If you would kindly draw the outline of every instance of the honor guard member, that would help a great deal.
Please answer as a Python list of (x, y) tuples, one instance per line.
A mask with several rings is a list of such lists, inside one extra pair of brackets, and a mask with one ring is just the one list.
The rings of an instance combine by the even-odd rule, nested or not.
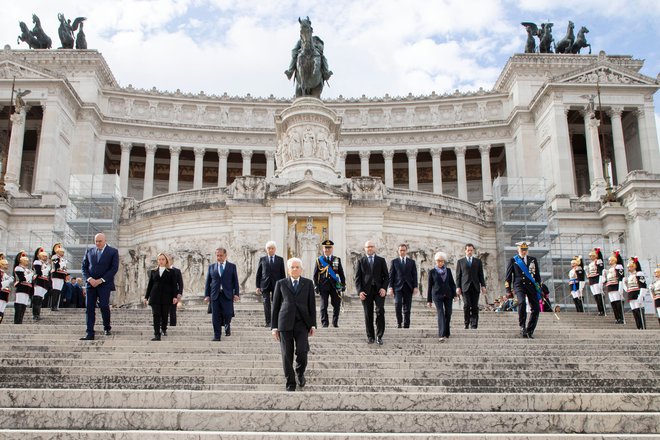
[(341, 305), (341, 292), (345, 291), (345, 277), (341, 261), (339, 257), (333, 255), (333, 250), (334, 242), (326, 238), (321, 244), (323, 247), (323, 254), (317, 258), (313, 277), (316, 292), (321, 296), (321, 301), (320, 314), (323, 327), (329, 327), (328, 303), (329, 298), (333, 308), (333, 314), (332, 323), (333, 327), (338, 327), (338, 322)]
[(660, 324), (660, 264), (658, 264), (654, 272), (655, 278), (651, 286), (651, 292), (653, 297), (656, 313)]
[(602, 276), (604, 269), (603, 257), (600, 248), (595, 247), (590, 253), (589, 256), (591, 260), (587, 268), (587, 277), (591, 292), (594, 297), (597, 307), (599, 316), (605, 316), (605, 308), (603, 296), (602, 280)]
[(604, 270), (604, 276), (606, 289), (614, 315), (617, 324), (624, 324), (623, 299), (623, 295), (622, 282), (625, 276), (622, 256), (620, 255), (620, 251), (617, 250), (612, 253), (608, 260), (609, 266), (608, 268)]
[(36, 277), (34, 280), (34, 288), (32, 302), (32, 306), (33, 320), (37, 321), (41, 319), (41, 311), (43, 302), (46, 295), (50, 289), (50, 266), (48, 256), (43, 248), (38, 248), (35, 252), (35, 259), (33, 263), (33, 270)]
[(51, 278), (52, 286), (50, 298), (50, 306), (52, 311), (56, 311), (59, 310), (60, 295), (64, 285), (67, 274), (68, 276), (67, 267), (68, 262), (64, 257), (65, 253), (61, 243), (57, 243), (52, 247), (51, 260)]
[(33, 285), (34, 272), (29, 268), (29, 259), (27, 255), (23, 250), (17, 256), (18, 264), (14, 269), (15, 288), (14, 315), (14, 324), (22, 324), (25, 312), (28, 304), (33, 295), (34, 288)]
[(4, 254), (0, 253), (0, 323), (2, 323), (6, 306), (9, 300), (9, 296), (11, 292), (11, 286), (14, 280), (12, 276), (8, 273), (9, 271), (9, 263), (6, 259)]
[[(579, 257), (577, 255), (571, 262), (571, 269), (569, 272), (569, 285), (572, 298), (578, 313), (583, 313), (584, 311), (582, 300), (582, 293), (580, 289), (580, 284), (578, 272), (581, 270)], [(584, 279), (584, 270), (582, 270), (582, 275)]]
[(628, 262), (627, 266), (629, 273), (624, 279), (624, 289), (627, 295), (628, 299), (635, 321), (637, 329), (645, 329), (646, 325), (644, 311), (643, 299), (647, 290), (647, 282), (637, 257), (631, 257)]
[[(514, 292), (518, 299), (518, 306), (520, 333), (523, 338), (533, 339), (533, 335), (537, 322), (540, 310), (541, 288), (540, 268), (536, 258), (528, 255), (529, 243), (523, 241), (516, 243), (518, 250), (518, 254), (511, 258), (507, 266), (505, 287), (508, 294)], [(527, 312), (525, 307), (528, 301), (531, 311), (531, 315), (528, 323), (526, 325)]]

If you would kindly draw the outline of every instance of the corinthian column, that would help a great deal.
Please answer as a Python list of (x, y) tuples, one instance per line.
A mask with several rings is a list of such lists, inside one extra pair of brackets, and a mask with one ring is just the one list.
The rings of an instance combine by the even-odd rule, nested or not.
[(121, 151), (120, 168), (120, 187), (121, 193), (123, 197), (128, 197), (128, 184), (130, 165), (130, 154), (132, 147), (132, 142), (121, 141), (120, 144)]
[(266, 173), (266, 177), (269, 178), (273, 176), (274, 175), (275, 167), (275, 163), (274, 159), (275, 155), (274, 151), (268, 150), (264, 152), (266, 157), (267, 162)]
[(26, 114), (29, 107), (24, 107), (21, 112), (12, 114), (10, 118), (12, 122), (11, 136), (9, 145), (6, 172), (4, 179), (5, 187), (6, 191), (12, 194), (17, 194), (19, 189), (20, 173), (22, 159), (25, 129)]
[(227, 159), (230, 152), (226, 149), (219, 149), (218, 152), (219, 159), (218, 170), (218, 187), (227, 187)]
[(242, 168), (242, 175), (245, 176), (251, 175), (251, 158), (253, 154), (253, 152), (249, 150), (242, 150), (241, 153), (243, 161)]
[(409, 189), (412, 191), (418, 191), (417, 166), (416, 157), (418, 152), (416, 149), (406, 150), (406, 154), (408, 158), (408, 163), (409, 185)]
[(490, 158), (490, 152), (491, 146), (487, 144), (479, 145), (479, 150), (481, 154), (481, 162), (482, 184), (482, 200), (492, 200), (492, 185), (491, 181)]
[(623, 107), (617, 106), (619, 107), (613, 107), (607, 112), (611, 120), (614, 152), (614, 156), (617, 184), (621, 184), (625, 179), (628, 173), (624, 136), (621, 117), (622, 117)]
[(361, 165), (361, 176), (369, 176), (369, 163), (370, 151), (360, 151), (359, 154)]
[(168, 192), (173, 193), (178, 191), (179, 158), (181, 150), (181, 146), (170, 146), (169, 150), (170, 152), (170, 162), (169, 179), (169, 183)]
[(203, 185), (203, 163), (205, 151), (205, 147), (195, 147), (194, 150), (195, 161), (194, 162), (194, 174), (193, 189), (202, 189)]
[(390, 150), (386, 150), (382, 152), (384, 158), (385, 174), (385, 185), (390, 188), (393, 188), (394, 185), (393, 180), (393, 161), (394, 151)]
[(146, 144), (145, 147), (146, 156), (145, 165), (144, 179), (143, 190), (143, 200), (149, 198), (153, 197), (154, 167), (155, 155), (157, 148), (157, 144)]
[(433, 187), (433, 193), (438, 194), (442, 194), (442, 183), (441, 162), (441, 158), (442, 148), (433, 148), (429, 151), (431, 152), (432, 160)]
[(464, 200), (468, 200), (467, 193), (467, 188), (466, 167), (465, 158), (466, 146), (458, 146), (454, 148), (457, 161), (457, 174), (458, 194), (458, 198)]

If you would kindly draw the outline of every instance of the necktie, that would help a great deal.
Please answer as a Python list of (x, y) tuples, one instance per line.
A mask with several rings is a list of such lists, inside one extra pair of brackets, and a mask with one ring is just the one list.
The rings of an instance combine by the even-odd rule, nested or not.
[(401, 260), (402, 265), (405, 265), (405, 257), (402, 257)]
[(373, 266), (373, 261), (374, 263), (373, 256), (369, 256), (369, 262), (370, 266)]
[(273, 265), (274, 263), (274, 257), (272, 256), (270, 256), (270, 264)]
[(329, 263), (331, 263), (331, 258), (328, 256), (324, 257), (326, 258), (326, 262)]
[(101, 254), (101, 250), (97, 248), (96, 251), (96, 261), (99, 262)]
[(298, 291), (298, 280), (293, 280), (293, 283), (294, 293), (296, 293), (297, 295)]
[(468, 258), (468, 266), (470, 267), (472, 263), (472, 258), (470, 258), (472, 257)]
[(220, 276), (221, 278), (222, 276), (224, 271), (224, 267), (222, 266), (225, 266), (221, 263), (218, 264), (218, 269)]

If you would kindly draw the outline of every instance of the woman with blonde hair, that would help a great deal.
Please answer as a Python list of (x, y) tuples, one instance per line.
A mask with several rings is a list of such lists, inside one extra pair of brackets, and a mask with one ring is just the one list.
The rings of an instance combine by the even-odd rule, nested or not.
[(6, 259), (4, 253), (0, 253), (0, 323), (3, 321), (5, 309), (7, 304), (9, 300), (9, 296), (11, 291), (11, 285), (13, 282), (13, 277), (7, 272), (9, 268), (9, 263)]
[(430, 309), (434, 303), (437, 310), (438, 330), (439, 341), (443, 342), (450, 337), (450, 323), (452, 311), (452, 303), (456, 295), (456, 285), (450, 268), (446, 266), (447, 255), (443, 252), (437, 252), (434, 257), (436, 266), (428, 271), (427, 305)]
[(148, 304), (152, 307), (154, 334), (152, 341), (161, 341), (161, 336), (167, 336), (167, 325), (170, 306), (177, 303), (177, 281), (175, 273), (171, 268), (171, 264), (169, 256), (162, 252), (157, 255), (157, 262), (158, 266), (150, 272), (149, 281), (143, 303)]

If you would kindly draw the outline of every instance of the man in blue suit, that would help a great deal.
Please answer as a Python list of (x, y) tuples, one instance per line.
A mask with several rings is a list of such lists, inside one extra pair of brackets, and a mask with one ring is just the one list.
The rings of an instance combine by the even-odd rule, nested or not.
[(86, 281), (86, 308), (87, 328), (85, 337), (79, 338), (82, 340), (94, 340), (95, 336), (94, 330), (95, 320), (95, 309), (97, 302), (100, 309), (103, 321), (104, 333), (107, 336), (111, 335), (110, 308), (109, 304), (111, 291), (115, 290), (114, 277), (118, 270), (119, 261), (118, 250), (107, 245), (105, 236), (102, 232), (95, 236), (95, 247), (89, 248), (86, 253), (82, 263), (82, 274)]
[(239, 301), (239, 285), (236, 266), (226, 260), (227, 252), (225, 248), (217, 248), (215, 252), (217, 262), (209, 266), (206, 282), (205, 291), (205, 302), (211, 302), (212, 319), (214, 334), (213, 341), (220, 341), (223, 324), (225, 328), (225, 336), (231, 336), (231, 320), (234, 314), (233, 302)]
[(391, 262), (389, 274), (389, 292), (394, 295), (395, 301), (395, 309), (398, 328), (409, 328), (413, 294), (419, 294), (416, 263), (407, 256), (408, 247), (407, 244), (400, 244), (398, 248), (399, 258), (395, 258)]

